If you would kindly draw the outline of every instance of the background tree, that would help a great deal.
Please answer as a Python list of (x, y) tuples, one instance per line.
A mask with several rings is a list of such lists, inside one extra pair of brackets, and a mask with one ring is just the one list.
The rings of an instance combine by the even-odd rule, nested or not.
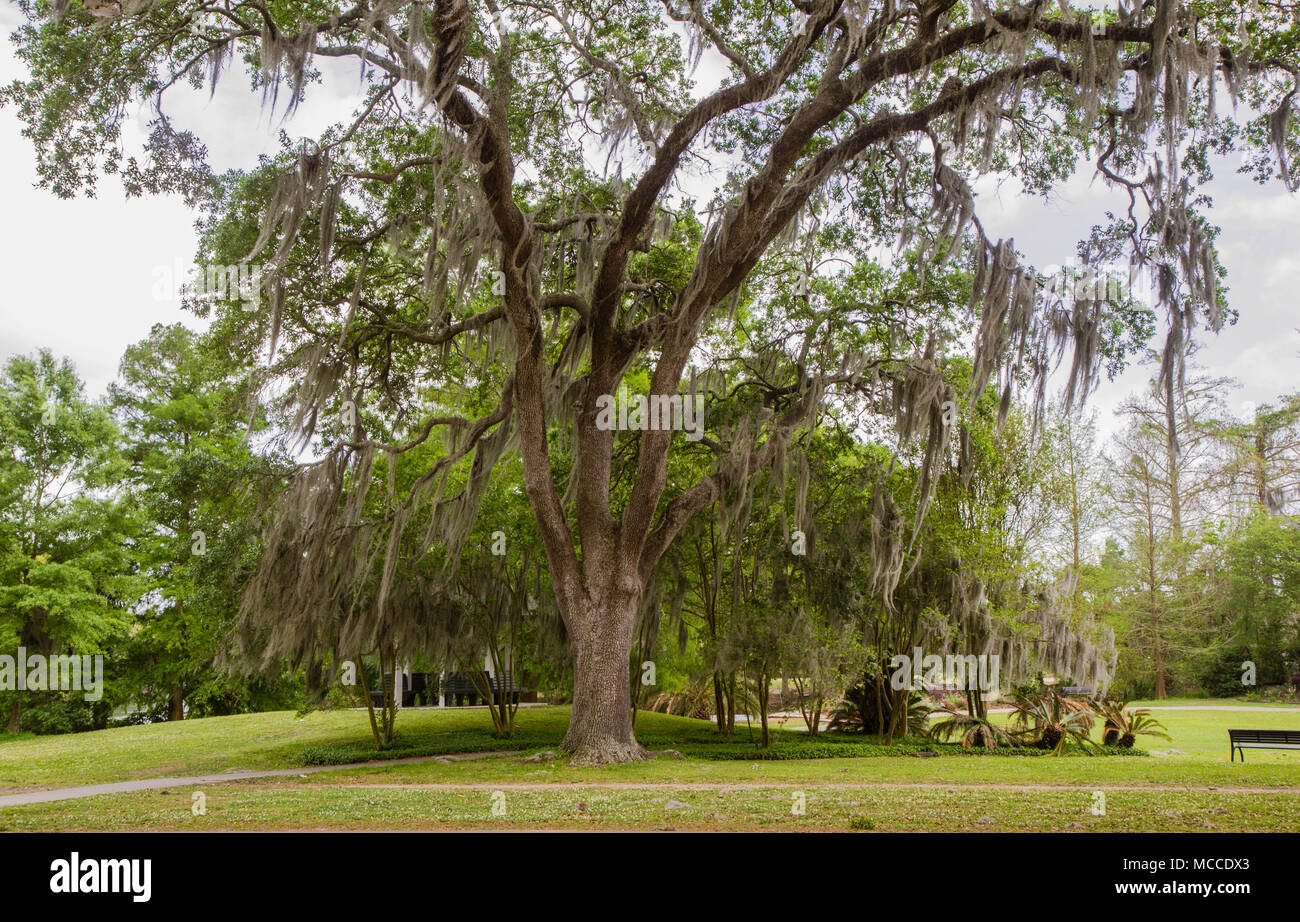
[[(1279, 517), (1259, 514), (1241, 531), (1211, 537), (1203, 585), (1210, 599), (1211, 613), (1203, 642), (1194, 653), (1195, 677), (1209, 694), (1231, 696), (1259, 690), (1263, 686), (1288, 683), (1300, 669), (1300, 530)], [(1246, 663), (1254, 664), (1253, 674), (1246, 672)]]
[(1254, 409), (1249, 421), (1227, 420), (1216, 427), (1216, 434), (1226, 444), (1225, 470), (1233, 513), (1243, 519), (1253, 519), (1261, 510), (1276, 514), (1295, 510), (1300, 499), (1300, 393), (1280, 397), (1277, 405), (1265, 404)]
[(121, 652), (130, 657), (140, 692), (136, 704), (151, 712), (164, 701), (167, 720), (183, 720), (187, 703), (200, 714), (227, 713), (248, 707), (252, 701), (275, 702), (275, 675), (269, 683), (231, 681), (214, 663), (232, 628), (243, 574), (257, 553), (254, 513), (259, 494), (273, 493), (278, 486), (273, 465), (253, 456), (246, 442), (247, 420), (242, 417), (239, 384), (246, 368), (182, 325), (156, 325), (146, 339), (125, 350), (118, 381), (110, 386), (110, 399), (122, 427), (127, 461), (126, 498), (138, 512), (142, 531), (135, 540), (135, 565), (147, 588), (136, 610), (136, 629)]
[(1070, 589), (1072, 612), (1075, 618), (1083, 616), (1083, 569), (1090, 559), (1092, 542), (1104, 524), (1107, 512), (1103, 494), (1104, 461), (1096, 441), (1096, 416), (1085, 416), (1080, 411), (1058, 411), (1052, 432), (1055, 436), (1054, 456), (1057, 462), (1051, 487), (1057, 494), (1056, 506), (1062, 516), (1053, 534), (1055, 555), (1063, 564)]
[(1130, 652), (1150, 665), (1155, 697), (1166, 698), (1171, 675), (1171, 656), (1178, 662), (1196, 644), (1204, 609), (1196, 595), (1179, 591), (1192, 586), (1184, 580), (1199, 541), (1195, 531), (1217, 504), (1217, 457), (1211, 424), (1221, 410), (1222, 394), (1228, 382), (1199, 376), (1174, 393), (1175, 404), (1169, 405), (1170, 392), (1153, 379), (1146, 399), (1130, 399), (1122, 408), (1129, 423), (1114, 445), (1116, 460), (1111, 479), (1111, 500), (1125, 531), (1135, 591), (1131, 597), (1133, 619), (1127, 638)]
[[(87, 655), (102, 652), (106, 643), (130, 622), (127, 607), (134, 601), (128, 536), (133, 528), (126, 507), (106, 491), (122, 473), (118, 430), (109, 412), (85, 399), (83, 384), (68, 360), (59, 361), (47, 350), (34, 355), (11, 357), (0, 377), (0, 649), (26, 648), (30, 653)], [(8, 733), (20, 732), (24, 700), (31, 692), (5, 692), (8, 703)]]

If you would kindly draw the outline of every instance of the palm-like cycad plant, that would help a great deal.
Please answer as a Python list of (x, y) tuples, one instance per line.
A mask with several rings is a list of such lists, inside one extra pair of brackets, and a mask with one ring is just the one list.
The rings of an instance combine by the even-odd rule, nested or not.
[(1095, 700), (1092, 705), (1104, 721), (1103, 734), (1103, 744), (1126, 748), (1132, 748), (1136, 735), (1150, 735), (1167, 740), (1171, 739), (1163, 725), (1144, 708), (1128, 709), (1126, 700), (1101, 697)]
[[(858, 682), (846, 691), (842, 700), (833, 711), (828, 730), (855, 733), (878, 733), (891, 723), (893, 697), (886, 695), (877, 700), (875, 687), (865, 682)], [(908, 692), (906, 700), (907, 714), (906, 726), (908, 735), (923, 737), (929, 735), (927, 721), (932, 711), (918, 692)]]
[(697, 679), (689, 679), (683, 688), (677, 691), (660, 693), (649, 702), (647, 709), (656, 712), (699, 719), (709, 719), (713, 717), (714, 706), (712, 685)]
[(1015, 710), (1012, 720), (1015, 727), (1015, 735), (1020, 741), (1061, 754), (1069, 741), (1087, 749), (1099, 748), (1090, 736), (1095, 719), (1089, 701), (1062, 696), (1055, 687), (1050, 687), (1045, 692), (1018, 698), (1011, 704)]
[(988, 718), (966, 712), (947, 702), (931, 711), (931, 716), (941, 718), (933, 724), (930, 731), (932, 736), (946, 741), (959, 735), (962, 748), (969, 749), (981, 746), (987, 749), (995, 749), (998, 745), (1013, 746), (1015, 741), (1005, 729), (991, 722)]

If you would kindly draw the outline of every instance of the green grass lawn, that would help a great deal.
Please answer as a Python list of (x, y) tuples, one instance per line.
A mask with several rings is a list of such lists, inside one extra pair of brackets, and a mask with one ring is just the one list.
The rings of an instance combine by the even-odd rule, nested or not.
[[(1248, 712), (1157, 711), (1174, 740), (1139, 738), (1139, 747), (1163, 754), (1132, 757), (963, 754), (956, 746), (915, 741), (884, 751), (871, 738), (832, 736), (816, 741), (793, 729), (777, 733), (776, 755), (833, 754), (840, 757), (765, 759), (742, 726), (728, 742), (717, 737), (710, 723), (642, 712), (637, 735), (648, 749), (677, 749), (686, 756), (598, 769), (568, 767), (564, 759), (526, 763), (520, 756), (557, 747), (567, 722), (567, 708), (521, 708), (515, 739), (496, 740), (483, 709), (409, 710), (399, 714), (398, 755), (513, 750), (509, 755), (454, 762), (396, 763), (202, 787), (208, 813), (192, 815), (190, 786), (0, 809), (0, 829), (491, 828), (501, 826), (604, 828), (1096, 830), (1300, 830), (1300, 752), (1251, 752), (1247, 765), (1228, 763), (1228, 726), (1300, 728), (1300, 714), (1263, 707)], [(30, 737), (0, 742), (0, 789), (25, 789), (247, 769), (285, 768), (373, 755), (364, 711), (240, 715), (54, 737)], [(1093, 815), (1098, 790), (1107, 798), (1105, 815)], [(494, 791), (506, 806), (504, 816), (491, 813)], [(800, 794), (806, 807), (801, 815), (791, 809)]]
[[(391, 753), (375, 752), (365, 711), (318, 711), (299, 716), (290, 711), (252, 714), (53, 736), (21, 738), (0, 743), (0, 789), (64, 786), (141, 778), (251, 769), (268, 769), (369, 760), (375, 758), (511, 750), (537, 751), (558, 746), (568, 722), (567, 707), (520, 708), (514, 738), (495, 738), (485, 709), (411, 709), (399, 714), (397, 739)], [(676, 749), (692, 756), (714, 760), (746, 760), (829, 754), (892, 757), (927, 749), (960, 756), (959, 746), (913, 739), (891, 747), (879, 747), (871, 737), (827, 733), (814, 739), (796, 730), (776, 730), (771, 751), (758, 750), (747, 728), (741, 725), (731, 737), (718, 737), (711, 723), (642, 711), (638, 718), (638, 738), (649, 750)], [(963, 758), (987, 758), (979, 754)]]
[[(139, 778), (362, 761), (380, 757), (555, 748), (567, 727), (568, 709), (564, 707), (520, 708), (514, 738), (495, 738), (485, 709), (413, 709), (400, 712), (394, 751), (378, 754), (373, 747), (366, 712), (357, 710), (311, 712), (301, 716), (291, 712), (273, 712), (148, 725), (57, 736), (0, 738), (0, 790), (98, 783)], [(762, 756), (743, 728), (728, 741), (718, 737), (709, 722), (642, 712), (638, 722), (639, 739), (650, 749), (713, 750), (715, 755)], [(785, 754), (810, 743), (804, 734), (778, 730), (773, 754)], [(859, 738), (841, 738), (841, 743), (861, 749), (878, 748)]]
[(971, 789), (809, 788), (803, 791), (803, 814), (794, 813), (798, 790), (788, 788), (628, 789), (568, 787), (539, 790), (458, 790), (296, 786), (237, 783), (206, 790), (206, 815), (192, 815), (190, 789), (117, 795), (57, 804), (43, 804), (0, 811), (0, 830), (176, 830), (558, 828), (656, 829), (950, 831), (1294, 831), (1300, 828), (1300, 796), (1166, 791), (1106, 792), (1105, 815), (1095, 816), (1092, 792), (1046, 788), (1033, 792)]
[(1152, 707), (1156, 708), (1175, 707), (1254, 707), (1294, 709), (1300, 708), (1300, 702), (1251, 700), (1245, 697), (1235, 698), (1173, 698), (1133, 701), (1129, 703), (1129, 707)]

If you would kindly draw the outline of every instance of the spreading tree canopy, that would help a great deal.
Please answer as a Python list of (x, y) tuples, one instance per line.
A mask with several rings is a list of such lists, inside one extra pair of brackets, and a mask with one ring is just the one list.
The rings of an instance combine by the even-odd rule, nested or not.
[[(258, 305), (230, 298), (218, 311), (234, 349), (267, 344), (266, 395), (287, 395), (297, 433), (322, 451), (289, 492), (244, 605), (247, 624), (296, 625), (306, 638), (324, 609), (379, 621), (407, 617), (389, 603), (410, 561), (433, 548), (451, 567), (494, 466), (517, 452), (576, 666), (573, 714), (565, 744), (581, 762), (642, 758), (629, 715), (628, 653), (638, 607), (665, 551), (690, 519), (710, 506), (733, 525), (745, 510), (746, 485), (763, 468), (807, 470), (792, 459), (817, 413), (848, 407), (887, 423), (926, 476), (961, 448), (958, 405), (996, 387), (1005, 413), (1020, 386), (1040, 405), (1048, 372), (1068, 358), (1068, 400), (1082, 399), (1125, 342), (1126, 315), (1113, 297), (1062, 295), (1021, 262), (1013, 242), (987, 236), (972, 187), (978, 176), (1005, 175), (1042, 194), (1086, 163), (1129, 201), (1080, 246), (1094, 262), (1130, 255), (1153, 276), (1168, 328), (1164, 383), (1176, 386), (1184, 342), (1198, 325), (1217, 328), (1226, 316), (1203, 192), (1213, 153), (1242, 148), (1256, 174), (1295, 183), (1297, 37), (1293, 3), (1137, 1), (1107, 13), (1067, 3), (934, 0), (485, 0), (368, 0), (337, 9), (322, 0), (27, 0), (17, 45), (32, 74), (3, 91), (27, 124), (43, 181), (61, 196), (92, 188), (100, 171), (118, 172), (131, 193), (180, 192), (209, 208), (204, 257), (216, 265), (256, 261), (263, 271)], [(242, 66), (253, 75), (247, 121), (292, 109), (343, 61), (365, 96), (351, 116), (245, 173), (213, 176), (201, 137), (176, 126), (167, 113), (173, 93), (216, 83)], [(873, 300), (842, 296), (882, 245), (923, 276), (945, 259), (970, 273), (971, 296), (954, 317), (925, 297)], [(618, 432), (601, 418), (601, 406), (623, 386), (642, 395), (706, 399), (704, 437), (691, 441), (667, 426)], [(885, 490), (875, 491), (870, 532), (875, 591), (889, 599), (905, 568), (915, 534)], [(427, 467), (379, 516), (365, 501), (373, 472), (422, 449)], [(705, 452), (704, 474), (691, 484), (669, 477), (674, 435), (681, 450)], [(121, 128), (141, 101), (153, 108), (144, 152), (125, 150)], [(941, 373), (947, 349), (969, 353), (969, 390), (959, 395)], [(739, 396), (748, 412), (710, 419), (712, 401)], [(704, 58), (721, 79), (702, 82)], [(324, 656), (299, 640), (297, 654)]]

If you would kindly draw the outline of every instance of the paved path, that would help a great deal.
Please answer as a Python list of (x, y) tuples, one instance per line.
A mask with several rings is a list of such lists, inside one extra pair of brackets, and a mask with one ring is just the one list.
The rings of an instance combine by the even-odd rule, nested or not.
[(1158, 710), (1179, 711), (1183, 710), (1204, 711), (1234, 711), (1239, 712), (1243, 711), (1260, 712), (1300, 712), (1300, 707), (1253, 706), (1249, 705), (1229, 706), (1202, 706), (1194, 705), (1172, 706), (1156, 706), (1142, 705), (1140, 709), (1151, 710)]
[[(1236, 706), (1206, 705), (1154, 706), (1140, 705), (1141, 709), (1153, 711), (1213, 711), (1236, 712), (1257, 712), (1300, 713), (1300, 707), (1283, 707), (1242, 705)], [(768, 716), (779, 723), (784, 720), (783, 729), (807, 731), (800, 715), (783, 712)], [(987, 713), (1005, 714), (1016, 713), (1014, 708), (1002, 706), (989, 708)], [(742, 720), (742, 715), (736, 714), (736, 720)]]
[(904, 790), (991, 791), (1038, 792), (1094, 791), (1255, 794), (1278, 794), (1300, 797), (1300, 790), (1294, 787), (1178, 786), (1162, 784), (1134, 785), (1094, 784), (933, 783), (882, 782), (783, 782), (712, 783), (704, 782), (649, 783), (639, 782), (562, 782), (540, 783), (499, 782), (397, 783), (349, 783), (338, 787), (410, 790), (481, 791), (521, 791), (536, 792), (573, 789), (630, 791), (651, 790), (737, 792), (784, 789), (809, 791), (832, 790), (895, 789)]
[(0, 795), (0, 808), (46, 802), (84, 798), (103, 794), (118, 793), (186, 786), (216, 784), (225, 782), (298, 775), (303, 776), (314, 773), (398, 764), (434, 761), (460, 761), (516, 754), (510, 750), (491, 752), (412, 757), (323, 766), (309, 766), (298, 768), (228, 772), (189, 776), (137, 779), (126, 781), (83, 786), (30, 791)]

